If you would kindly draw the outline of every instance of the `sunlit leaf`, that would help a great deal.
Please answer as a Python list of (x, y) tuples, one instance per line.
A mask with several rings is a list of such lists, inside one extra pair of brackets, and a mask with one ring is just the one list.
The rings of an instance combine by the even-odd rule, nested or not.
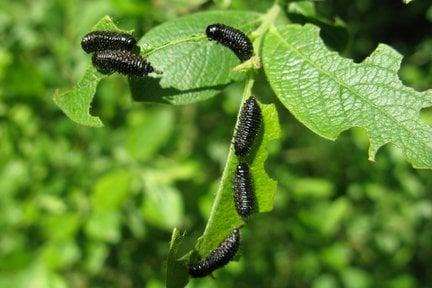
[(367, 130), (370, 140), (369, 159), (373, 160), (378, 149), (387, 143), (391, 143), (400, 148), (411, 163), (417, 168), (432, 168), (432, 128), (419, 120), (419, 113), (421, 109), (432, 105), (432, 90), (418, 92), (411, 88), (404, 86), (398, 77), (398, 72), (402, 56), (388, 45), (380, 44), (374, 52), (359, 65), (354, 62), (328, 50), (320, 38), (318, 28), (311, 25), (289, 25), (284, 27), (271, 30), (265, 39), (263, 51), (263, 60), (265, 72), (272, 87), (280, 100), (295, 116), (300, 121), (313, 131), (323, 137), (333, 140), (343, 131), (353, 127), (361, 127)]

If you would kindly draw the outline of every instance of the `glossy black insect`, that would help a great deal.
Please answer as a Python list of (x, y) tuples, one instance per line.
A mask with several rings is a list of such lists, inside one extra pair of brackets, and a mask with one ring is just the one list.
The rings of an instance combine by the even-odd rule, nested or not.
[(204, 277), (208, 275), (217, 269), (224, 266), (234, 257), (237, 252), (240, 245), (240, 231), (236, 227), (231, 233), (224, 241), (203, 260), (189, 265), (189, 274), (195, 278)]
[(239, 121), (234, 138), (234, 146), (235, 154), (239, 157), (244, 157), (250, 150), (252, 146), (257, 134), (261, 124), (261, 110), (254, 96), (250, 96), (244, 103), (242, 107), (240, 112)]
[(131, 51), (135, 46), (137, 42), (135, 38), (131, 35), (126, 33), (111, 31), (92, 31), (84, 36), (81, 41), (81, 45), (83, 50), (87, 53), (91, 53), (96, 52), (107, 50), (126, 50)]
[(210, 40), (214, 40), (231, 49), (242, 62), (247, 60), (251, 58), (253, 54), (253, 47), (251, 42), (249, 38), (241, 31), (237, 29), (220, 23), (210, 25), (206, 27), (206, 35)]
[(249, 166), (246, 162), (242, 162), (237, 165), (234, 176), (233, 181), (233, 193), (235, 206), (238, 214), (243, 217), (248, 217), (252, 212), (254, 208), (255, 202), (255, 197), (253, 184), (252, 179), (250, 172)]
[(136, 55), (131, 52), (123, 50), (107, 50), (94, 53), (92, 58), (92, 62), (95, 67), (99, 70), (103, 72), (117, 72), (129, 76), (144, 76), (150, 73), (155, 71), (151, 64), (139, 55)]

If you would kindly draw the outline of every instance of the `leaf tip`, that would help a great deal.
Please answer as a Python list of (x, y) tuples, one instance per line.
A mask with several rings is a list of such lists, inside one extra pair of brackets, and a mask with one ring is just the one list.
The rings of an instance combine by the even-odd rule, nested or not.
[(79, 116), (75, 114), (78, 112), (70, 108), (68, 102), (65, 97), (69, 94), (69, 92), (61, 93), (60, 94), (59, 89), (54, 90), (53, 101), (71, 120), (81, 125), (87, 126), (95, 128), (100, 128), (104, 126), (104, 125), (100, 118), (96, 116), (92, 116), (88, 111), (86, 115)]

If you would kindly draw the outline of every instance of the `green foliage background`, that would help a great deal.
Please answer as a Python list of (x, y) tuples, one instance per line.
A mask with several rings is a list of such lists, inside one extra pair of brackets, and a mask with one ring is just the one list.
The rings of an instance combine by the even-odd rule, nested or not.
[[(149, 1), (129, 0), (63, 1), (49, 0), (15, 1), (0, 0), (0, 135), (0, 287), (163, 287), (171, 231), (175, 227), (188, 231), (182, 249), (187, 251), (203, 231), (226, 159), (242, 91), (242, 85), (232, 85), (211, 100), (184, 106), (172, 106), (132, 102), (126, 78), (111, 75), (98, 87), (92, 113), (101, 117), (106, 127), (97, 129), (80, 126), (68, 119), (52, 101), (56, 89), (67, 90), (82, 77), (90, 58), (80, 50), (79, 40), (103, 15), (111, 15), (121, 29), (134, 29), (139, 37), (158, 24), (195, 11), (217, 8), (244, 9), (263, 12), (271, 6), (272, 1), (244, 0), (205, 2), (174, 0)], [(398, 150), (388, 145), (380, 149), (374, 163), (367, 160), (368, 138), (363, 130), (353, 129), (343, 133), (336, 143), (324, 140), (301, 125), (278, 103), (283, 141), (272, 146), (267, 170), (279, 182), (274, 211), (252, 218), (243, 234), (243, 245), (241, 258), (215, 274), (216, 280), (209, 278), (191, 281), (188, 287), (402, 287), (428, 287), (432, 281), (432, 178), (429, 170), (414, 170)], [(297, 23), (310, 22), (320, 26), (325, 43), (345, 56), (360, 61), (374, 50), (378, 42), (389, 44), (405, 56), (400, 75), (404, 83), (420, 90), (432, 87), (432, 6), (428, 0), (416, 0), (407, 5), (393, 1), (335, 1), (316, 2), (316, 13), (306, 9), (311, 5), (299, 2), (286, 5), (288, 20)], [(275, 99), (263, 76), (254, 89), (264, 99)], [(427, 123), (432, 124), (432, 114), (430, 108), (421, 115)], [(340, 26), (334, 27), (334, 18)]]

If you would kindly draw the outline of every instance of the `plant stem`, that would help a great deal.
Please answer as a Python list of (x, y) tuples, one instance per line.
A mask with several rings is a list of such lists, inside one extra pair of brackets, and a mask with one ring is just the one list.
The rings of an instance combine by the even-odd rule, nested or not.
[(243, 103), (246, 99), (250, 97), (252, 93), (252, 88), (254, 84), (255, 80), (252, 74), (251, 76), (249, 72), (248, 79), (246, 81), (243, 93), (242, 100), (241, 102)]
[[(216, 212), (220, 203), (223, 191), (223, 183), (228, 181), (229, 173), (229, 168), (231, 160), (234, 156), (233, 148), (231, 143), (227, 159), (222, 175), (219, 186), (206, 227), (196, 246), (198, 251), (203, 254), (209, 251), (203, 251), (203, 248), (207, 246), (207, 244), (203, 242), (210, 228), (213, 224)], [(262, 18), (262, 23), (252, 34), (255, 36), (254, 45), (256, 52), (260, 50), (265, 35), (272, 25), (280, 10), (279, 4), (275, 3)], [(238, 124), (241, 107), (246, 100), (252, 95), (252, 89), (255, 82), (255, 75), (254, 71), (249, 71), (247, 74), (247, 78), (245, 82), (241, 103), (235, 126), (236, 128)], [(240, 220), (236, 220), (230, 225), (235, 225), (236, 228), (244, 222), (236, 222)]]
[(280, 7), (276, 2), (262, 17), (262, 22), (260, 26), (254, 31), (252, 33), (255, 38), (263, 38), (263, 37), (274, 22), (280, 12)]

